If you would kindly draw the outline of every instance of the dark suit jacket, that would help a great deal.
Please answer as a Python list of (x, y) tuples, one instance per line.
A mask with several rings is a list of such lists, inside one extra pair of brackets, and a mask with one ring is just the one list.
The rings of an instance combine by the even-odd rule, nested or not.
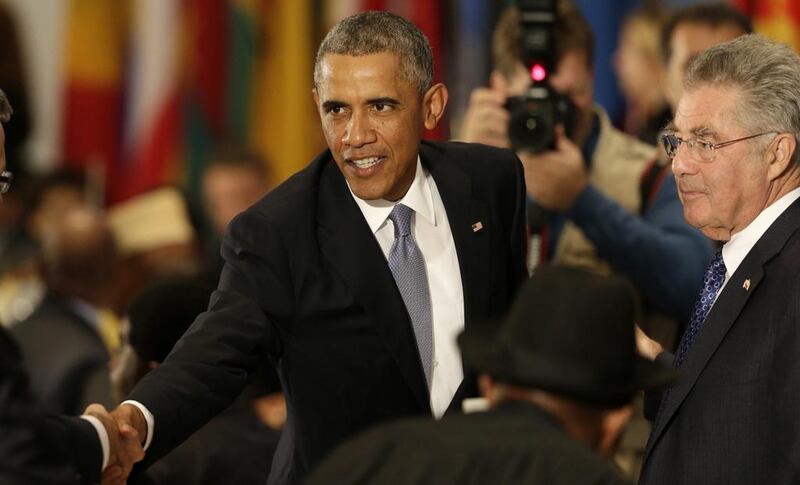
[(71, 484), (89, 484), (99, 482), (102, 454), (99, 439), (93, 426), (83, 419), (49, 414), (39, 409), (30, 393), (26, 375), (22, 369), (18, 350), (8, 335), (0, 327), (0, 484), (6, 485)]
[(34, 395), (53, 412), (75, 415), (81, 414), (87, 405), (96, 402), (109, 407), (111, 403), (109, 357), (106, 347), (94, 328), (72, 308), (65, 298), (48, 293), (32, 315), (9, 329), (22, 351), (25, 366), (29, 374)]
[(743, 484), (764, 483), (777, 484), (800, 483), (800, 344), (800, 199), (779, 217), (755, 245), (723, 289), (695, 340), (682, 367), (685, 376), (666, 394), (662, 411), (654, 425), (645, 454), (641, 484)]
[[(327, 151), (232, 222), (222, 248), (226, 264), (208, 312), (198, 318), (163, 365), (140, 382), (130, 397), (143, 403), (153, 412), (157, 424), (149, 460), (168, 451), (231, 401), (265, 353), (275, 362), (288, 405), (288, 419), (274, 460), (270, 480), (274, 484), (296, 482), (333, 447), (347, 437), (375, 423), (405, 416), (430, 415), (429, 396), (409, 317), (384, 256), (332, 158)], [(479, 145), (422, 142), (420, 152), (422, 163), (432, 174), (445, 206), (459, 260), (467, 321), (498, 317), (505, 312), (525, 273), (525, 191), (521, 165), (512, 152)], [(468, 376), (450, 407), (458, 407), (463, 396), (476, 393), (475, 380)], [(474, 232), (472, 225), (480, 220), (483, 228)]]
[(330, 455), (310, 476), (307, 485), (390, 484), (396, 485), (539, 484), (559, 485), (604, 484), (620, 484), (625, 483), (614, 470), (610, 462), (599, 457), (586, 446), (571, 439), (556, 419), (535, 405), (519, 402), (508, 402), (486, 413), (447, 417), (438, 422), (431, 419), (412, 419), (379, 426), (347, 442)]
[(146, 473), (129, 482), (133, 485), (216, 485), (229, 483), (239, 485), (263, 485), (267, 480), (273, 455), (277, 445), (280, 432), (260, 422), (252, 407), (252, 401), (245, 399), (239, 399), (228, 409), (214, 418), (185, 442), (149, 468)]

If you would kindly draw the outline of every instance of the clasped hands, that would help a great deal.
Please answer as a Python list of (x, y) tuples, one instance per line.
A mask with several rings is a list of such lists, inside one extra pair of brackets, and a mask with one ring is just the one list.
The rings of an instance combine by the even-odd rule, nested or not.
[(125, 483), (135, 463), (142, 460), (144, 456), (143, 444), (146, 437), (146, 424), (144, 418), (138, 408), (129, 404), (121, 405), (111, 412), (99, 404), (92, 404), (85, 409), (84, 414), (96, 417), (104, 425), (109, 441), (109, 458), (108, 463), (102, 474), (102, 485), (121, 485)]

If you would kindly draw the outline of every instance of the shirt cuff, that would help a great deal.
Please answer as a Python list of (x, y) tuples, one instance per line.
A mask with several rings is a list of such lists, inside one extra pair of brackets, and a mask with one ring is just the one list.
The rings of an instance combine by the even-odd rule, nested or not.
[(119, 405), (128, 404), (133, 405), (139, 409), (142, 413), (145, 419), (146, 423), (146, 439), (143, 448), (144, 451), (147, 451), (151, 443), (154, 432), (154, 417), (152, 413), (141, 403), (137, 401), (133, 400), (126, 400)]
[(109, 460), (110, 448), (108, 435), (104, 425), (102, 423), (97, 417), (88, 415), (79, 416), (93, 425), (96, 430), (101, 445), (102, 455), (102, 460), (101, 473), (108, 466)]

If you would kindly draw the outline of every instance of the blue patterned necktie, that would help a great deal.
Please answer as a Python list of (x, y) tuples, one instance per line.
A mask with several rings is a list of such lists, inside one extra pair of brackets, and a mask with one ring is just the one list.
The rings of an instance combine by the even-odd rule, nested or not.
[(720, 249), (712, 259), (707, 268), (704, 276), (703, 285), (700, 295), (694, 307), (689, 324), (680, 345), (678, 356), (676, 363), (676, 367), (680, 367), (685, 359), (689, 349), (693, 343), (708, 314), (725, 279), (726, 269)]
[(389, 216), (394, 226), (394, 242), (388, 256), (388, 265), (393, 275), (411, 320), (424, 372), (429, 390), (432, 376), (433, 342), (431, 301), (425, 265), (420, 251), (411, 233), (411, 219), (414, 213), (412, 209), (402, 204), (396, 204)]
[[(703, 282), (703, 287), (693, 309), (690, 321), (681, 341), (677, 358), (675, 362), (675, 368), (680, 367), (685, 359), (689, 349), (693, 343), (708, 314), (725, 279), (726, 269), (720, 249), (713, 257), (706, 270)], [(660, 403), (653, 426), (654, 430), (658, 425), (672, 389), (672, 386), (665, 390)]]

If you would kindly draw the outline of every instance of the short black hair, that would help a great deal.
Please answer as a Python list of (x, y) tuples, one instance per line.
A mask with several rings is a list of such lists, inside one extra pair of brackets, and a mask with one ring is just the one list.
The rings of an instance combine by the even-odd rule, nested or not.
[(693, 5), (675, 11), (664, 26), (662, 33), (662, 52), (664, 63), (668, 62), (671, 56), (670, 42), (672, 35), (679, 25), (688, 23), (705, 25), (714, 28), (726, 25), (739, 27), (743, 33), (748, 34), (753, 32), (753, 26), (750, 18), (732, 5), (720, 2), (720, 3)]
[(127, 314), (130, 324), (129, 343), (143, 361), (163, 362), (174, 346), (198, 316), (206, 310), (212, 290), (208, 285), (196, 278), (177, 277), (159, 281), (148, 287), (130, 303)]

